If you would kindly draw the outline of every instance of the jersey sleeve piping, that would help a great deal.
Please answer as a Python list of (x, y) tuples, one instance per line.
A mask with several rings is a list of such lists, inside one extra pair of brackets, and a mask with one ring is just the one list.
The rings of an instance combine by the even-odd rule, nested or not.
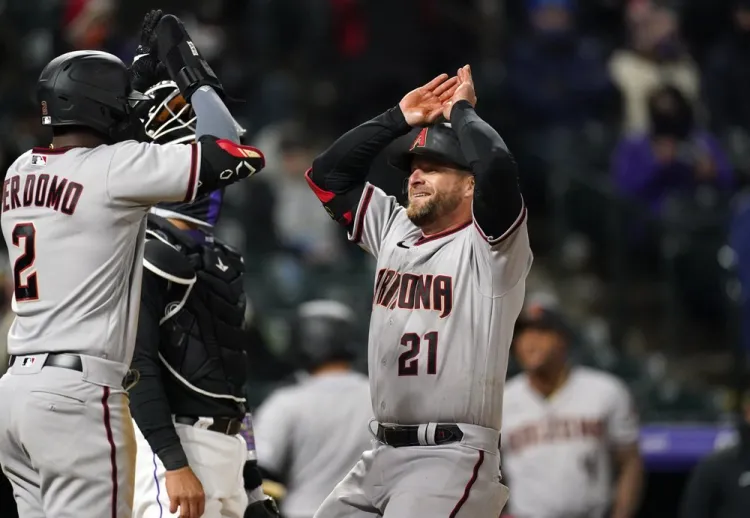
[(489, 244), (494, 247), (502, 242), (512, 235), (517, 230), (518, 230), (526, 219), (527, 215), (527, 210), (525, 204), (523, 204), (520, 213), (514, 222), (501, 236), (494, 238), (486, 235), (485, 233), (477, 222), (475, 218), (473, 218), (474, 224), (480, 236)]
[(200, 164), (200, 149), (197, 143), (191, 143), (191, 156), (189, 170), (188, 186), (187, 188), (186, 195), (183, 201), (186, 203), (192, 202), (195, 198), (197, 191), (198, 164)]
[(355, 218), (354, 233), (348, 238), (356, 244), (359, 244), (362, 238), (364, 228), (364, 224), (367, 211), (374, 192), (374, 186), (368, 183), (363, 193), (362, 199), (358, 207)]

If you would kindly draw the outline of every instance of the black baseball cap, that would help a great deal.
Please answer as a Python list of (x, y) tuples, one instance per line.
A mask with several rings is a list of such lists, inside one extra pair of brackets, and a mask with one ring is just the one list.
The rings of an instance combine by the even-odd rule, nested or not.
[(409, 149), (395, 154), (388, 160), (392, 166), (409, 174), (411, 173), (411, 162), (415, 156), (424, 156), (445, 164), (467, 171), (471, 171), (471, 166), (465, 157), (461, 149), (458, 137), (449, 122), (439, 122), (432, 125), (413, 130), (411, 135), (413, 139)]

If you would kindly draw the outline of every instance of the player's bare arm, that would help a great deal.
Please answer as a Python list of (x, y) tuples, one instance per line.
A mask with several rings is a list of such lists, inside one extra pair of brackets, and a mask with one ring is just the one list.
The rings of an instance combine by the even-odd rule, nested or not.
[(451, 121), (454, 130), (458, 136), (462, 152), (469, 163), (475, 176), (475, 183), (473, 203), (473, 216), (480, 230), (490, 243), (498, 242), (523, 220), (524, 206), (518, 182), (518, 170), (513, 158), (500, 135), (488, 124), (479, 117), (474, 110), (477, 100), (469, 64), (457, 71), (458, 85), (452, 97), (445, 107), (444, 116)]
[(396, 139), (408, 133), (412, 128), (432, 123), (441, 115), (444, 103), (451, 98), (457, 85), (457, 78), (451, 78), (446, 74), (441, 74), (428, 83), (408, 93), (398, 105), (344, 134), (328, 149), (316, 158), (311, 169), (307, 174), (308, 182), (332, 218), (351, 231), (357, 206), (360, 200), (365, 183), (366, 176), (375, 157), (387, 146)]
[(640, 504), (643, 485), (644, 469), (638, 445), (636, 443), (629, 445), (624, 445), (617, 448), (614, 453), (618, 471), (618, 475), (612, 513), (611, 518), (632, 518), (636, 513)]

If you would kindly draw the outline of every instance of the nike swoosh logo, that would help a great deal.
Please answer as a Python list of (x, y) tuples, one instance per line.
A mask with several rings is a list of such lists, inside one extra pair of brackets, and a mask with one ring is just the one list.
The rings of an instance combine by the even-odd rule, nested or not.
[(401, 241), (399, 241), (396, 246), (406, 249), (410, 248), (410, 247), (405, 245), (403, 240)]

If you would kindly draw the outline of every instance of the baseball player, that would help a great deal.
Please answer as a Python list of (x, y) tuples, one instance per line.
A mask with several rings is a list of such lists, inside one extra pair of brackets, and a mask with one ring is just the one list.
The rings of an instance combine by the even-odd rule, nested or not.
[(295, 385), (282, 388), (271, 394), (254, 414), (254, 426), (258, 463), (265, 476), (285, 488), (281, 509), (285, 518), (312, 518), (322, 502), (370, 446), (372, 438), (366, 428), (373, 415), (369, 401), (369, 384), (366, 376), (352, 370), (351, 363), (357, 356), (353, 338), (355, 319), (352, 310), (339, 302), (328, 300), (316, 300), (300, 305), (293, 329), (292, 347), (299, 356), (299, 364), (310, 375)]
[[(570, 366), (566, 358), (566, 347), (570, 340), (570, 330), (560, 316), (551, 310), (544, 310), (535, 315), (520, 319), (513, 349), (524, 372), (509, 381), (505, 393), (502, 444), (502, 461), (512, 492), (509, 506), (514, 518), (632, 518), (637, 510), (643, 474), (643, 469), (638, 446), (638, 421), (627, 388), (611, 374), (587, 368)], [(611, 456), (618, 462), (619, 474), (613, 495)]]
[(197, 144), (161, 146), (124, 139), (136, 130), (131, 103), (145, 97), (131, 91), (129, 69), (114, 55), (91, 51), (72, 52), (53, 59), (40, 74), (38, 95), (42, 125), (52, 127), (52, 147), (28, 150), (11, 165), (4, 180), (1, 222), (14, 278), (13, 310), (17, 314), (7, 337), (11, 368), (0, 380), (0, 462), (12, 485), (21, 517), (127, 517), (132, 513), (135, 438), (123, 382), (133, 354), (140, 297), (146, 213), (158, 201), (186, 201), (249, 176), (264, 166), (262, 155), (229, 139), (235, 123), (220, 98), (221, 85), (186, 36), (180, 22), (171, 15), (149, 19), (147, 55), (141, 59), (140, 72), (161, 60), (197, 113)]
[[(138, 375), (138, 381), (130, 391), (130, 407), (136, 426), (137, 449), (134, 518), (177, 516), (188, 518), (261, 518), (277, 516), (273, 502), (267, 499), (261, 488), (261, 478), (254, 460), (248, 463), (248, 447), (239, 433), (246, 410), (243, 388), (247, 377), (246, 345), (248, 338), (243, 328), (246, 300), (243, 284), (243, 259), (237, 252), (214, 237), (212, 231), (221, 210), (222, 190), (197, 196), (192, 202), (160, 203), (151, 209), (147, 224), (140, 314), (132, 367)], [(195, 138), (195, 115), (173, 81), (164, 80), (144, 92), (153, 99), (139, 104), (136, 109), (143, 114), (146, 135), (157, 143), (190, 142)]]
[[(369, 340), (369, 371), (372, 407), (377, 424), (373, 429), (378, 441), (328, 497), (315, 516), (320, 518), (384, 516), (391, 518), (419, 516), (498, 517), (507, 499), (507, 489), (499, 480), (499, 443), (503, 391), (513, 327), (523, 304), (526, 277), (532, 261), (526, 225), (526, 212), (518, 185), (516, 164), (499, 135), (474, 112), (476, 97), (468, 64), (453, 79), (444, 74), (407, 94), (397, 106), (345, 134), (315, 160), (307, 176), (309, 183), (332, 217), (348, 229), (349, 238), (374, 256), (377, 262)], [(418, 127), (411, 148), (392, 162), (410, 174), (408, 181), (408, 208), (365, 181), (372, 159), (393, 140), (408, 133)], [(436, 121), (442, 115), (448, 123)]]

